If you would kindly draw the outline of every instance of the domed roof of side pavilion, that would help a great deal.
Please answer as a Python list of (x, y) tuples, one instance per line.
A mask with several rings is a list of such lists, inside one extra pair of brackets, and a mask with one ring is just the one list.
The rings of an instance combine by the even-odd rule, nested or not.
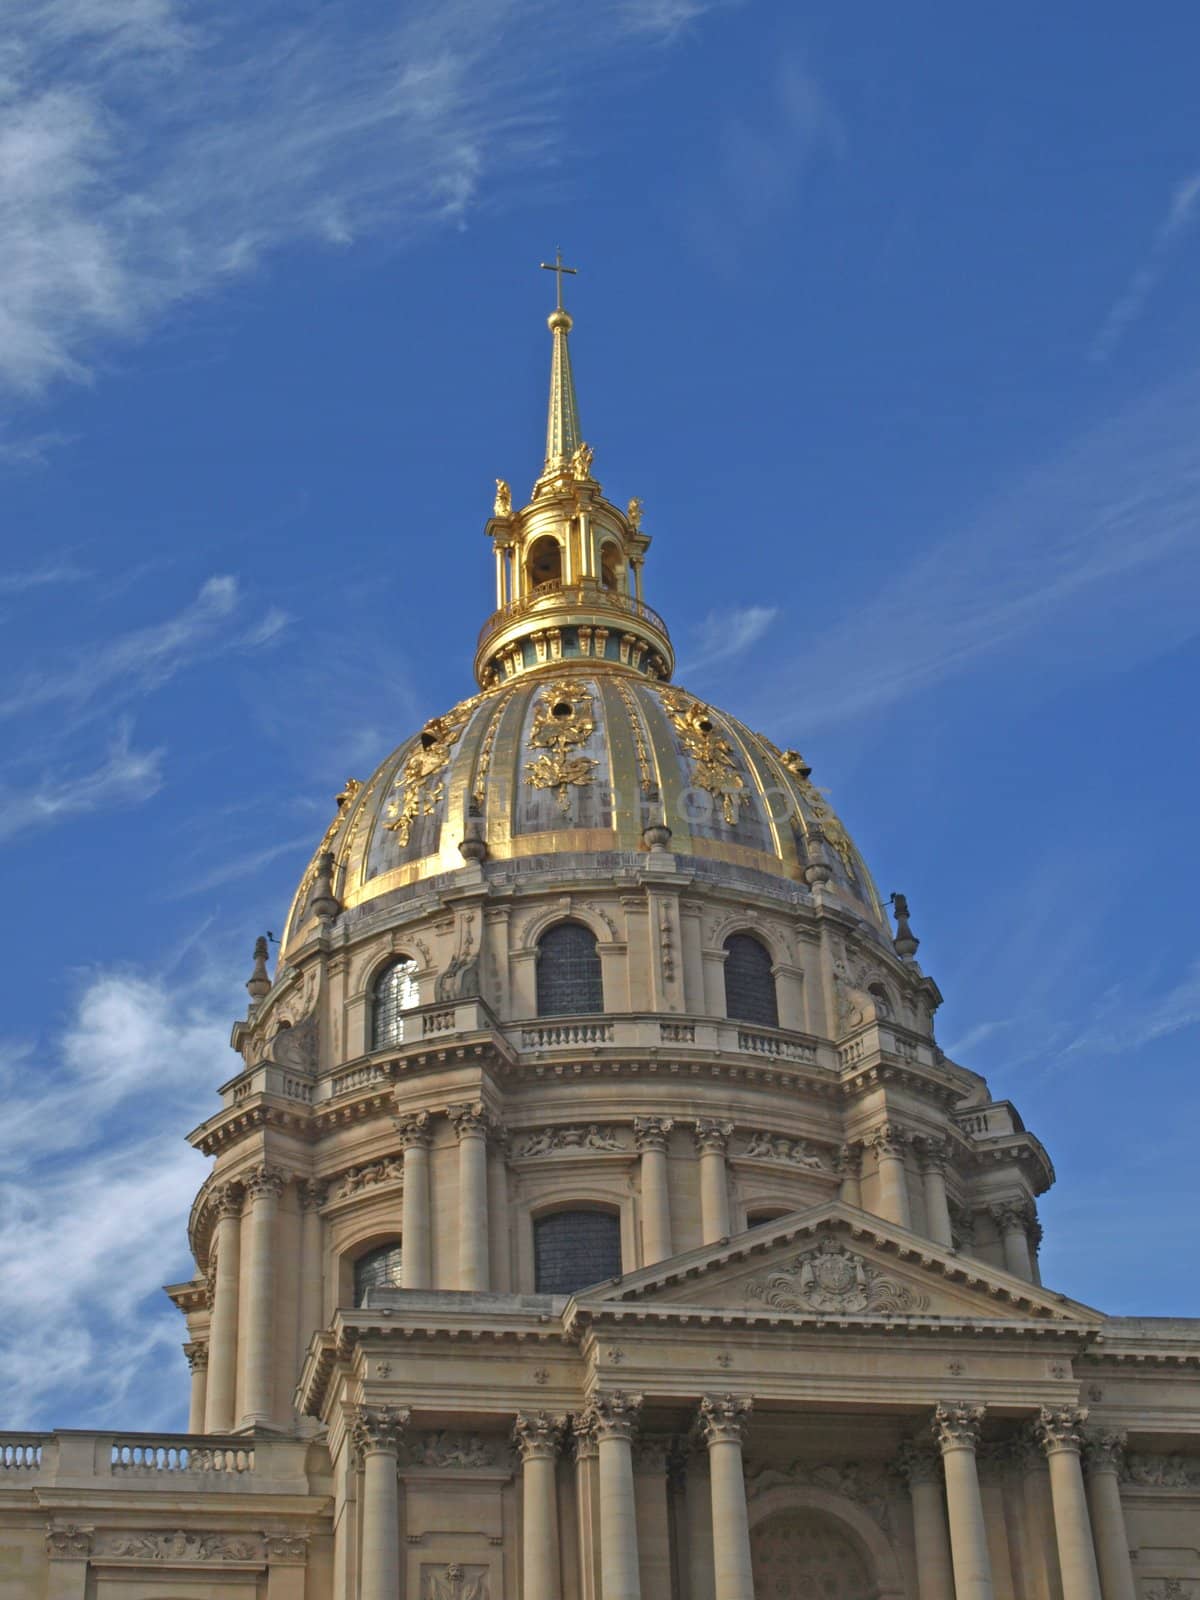
[(552, 365), (544, 467), (525, 506), (514, 511), (510, 486), (500, 479), (486, 531), (495, 559), (497, 608), (478, 634), (474, 668), (481, 692), (430, 721), (389, 756), (364, 785), (350, 781), (294, 899), (283, 939), (284, 954), (316, 927), (315, 900), (356, 917), (394, 895), (413, 899), (464, 868), (464, 858), (485, 862), (488, 879), (587, 879), (636, 862), (638, 852), (668, 847), (683, 872), (794, 901), (818, 884), (890, 942), (891, 933), (868, 870), (804, 760), (670, 682), (675, 659), (666, 623), (642, 598), (643, 565), (652, 539), (642, 528), (643, 505), (635, 498), (623, 510), (607, 499), (592, 470), (594, 455), (580, 429), (568, 338), (573, 323), (560, 299), (551, 317)]

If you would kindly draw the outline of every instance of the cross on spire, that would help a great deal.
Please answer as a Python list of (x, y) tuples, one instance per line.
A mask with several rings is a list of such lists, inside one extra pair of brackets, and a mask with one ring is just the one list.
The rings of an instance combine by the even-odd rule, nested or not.
[(563, 265), (561, 249), (556, 247), (556, 257), (554, 263), (540, 263), (541, 269), (555, 272), (557, 288), (557, 310), (562, 311), (564, 307), (563, 302), (563, 289), (562, 278), (564, 274), (577, 275), (578, 269)]

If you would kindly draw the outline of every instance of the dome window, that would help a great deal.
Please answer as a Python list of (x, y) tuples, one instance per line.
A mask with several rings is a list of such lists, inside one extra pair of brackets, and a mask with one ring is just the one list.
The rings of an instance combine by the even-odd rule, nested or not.
[(538, 1293), (569, 1294), (583, 1287), (620, 1275), (622, 1269), (619, 1215), (608, 1211), (579, 1209), (555, 1212), (534, 1221), (535, 1288)]
[(615, 592), (619, 587), (620, 555), (616, 546), (607, 542), (602, 546), (601, 557), (601, 582), (604, 589)]
[(354, 1264), (354, 1305), (359, 1308), (366, 1303), (368, 1293), (373, 1288), (402, 1286), (401, 1265), (401, 1248), (399, 1244), (387, 1244), (371, 1250), (358, 1258)]
[(724, 972), (726, 997), (726, 1014), (730, 1019), (775, 1028), (779, 1026), (777, 1001), (771, 954), (759, 940), (748, 934), (733, 934), (725, 942), (726, 959)]
[(527, 561), (528, 582), (531, 592), (548, 585), (562, 586), (562, 551), (558, 540), (548, 535), (543, 535), (535, 540), (530, 549)]
[(404, 1013), (415, 1008), (419, 1003), (419, 994), (416, 979), (416, 962), (409, 958), (402, 958), (387, 966), (375, 982), (372, 1000), (372, 1048), (376, 1050), (402, 1043), (404, 1037)]
[(537, 1015), (542, 1016), (596, 1014), (603, 1011), (603, 991), (600, 959), (597, 950), (595, 937), (587, 927), (575, 922), (563, 922), (549, 929), (539, 941), (537, 955)]

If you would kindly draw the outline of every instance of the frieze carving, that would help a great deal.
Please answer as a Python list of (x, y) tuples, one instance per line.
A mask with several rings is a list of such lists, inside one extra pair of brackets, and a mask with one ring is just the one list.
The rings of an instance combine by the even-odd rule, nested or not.
[(93, 1529), (70, 1524), (61, 1525), (47, 1524), (45, 1536), (47, 1553), (50, 1558), (85, 1559), (91, 1554)]
[(529, 741), (530, 749), (540, 748), (543, 753), (525, 766), (526, 784), (533, 788), (554, 790), (560, 810), (566, 815), (570, 809), (570, 787), (586, 787), (594, 782), (598, 763), (592, 758), (571, 752), (588, 742), (595, 730), (592, 695), (585, 684), (565, 680), (549, 685), (535, 703)]
[(452, 1562), (445, 1565), (422, 1565), (420, 1600), (491, 1600), (488, 1582), (488, 1568), (481, 1565), (468, 1565)]
[(1200, 1455), (1192, 1456), (1139, 1453), (1131, 1453), (1126, 1456), (1122, 1477), (1125, 1482), (1139, 1486), (1174, 1489), (1200, 1489)]
[[(889, 1526), (886, 1473), (882, 1467), (854, 1462), (814, 1465), (811, 1461), (797, 1460), (785, 1465), (761, 1464), (749, 1465), (746, 1470), (747, 1496), (753, 1498), (775, 1488), (786, 1486), (819, 1488), (851, 1500), (860, 1505), (885, 1531)], [(939, 1483), (941, 1475), (940, 1460), (934, 1450), (924, 1450), (913, 1441), (906, 1441), (912, 1448), (912, 1461), (931, 1462)]]
[(692, 763), (692, 776), (694, 785), (710, 794), (719, 805), (726, 824), (732, 825), (737, 822), (741, 809), (750, 804), (744, 781), (734, 762), (732, 744), (716, 732), (711, 708), (675, 688), (663, 688), (660, 692), (664, 707), (678, 734), (680, 744)]
[(585, 1126), (552, 1127), (525, 1134), (513, 1153), (519, 1158), (537, 1157), (565, 1151), (623, 1151), (625, 1147), (615, 1128), (593, 1124)]
[(307, 1560), (310, 1535), (306, 1532), (264, 1532), (264, 1542), (268, 1559), (272, 1561), (285, 1562), (303, 1562)]
[(807, 1169), (825, 1171), (825, 1164), (819, 1154), (805, 1141), (763, 1131), (757, 1131), (749, 1134), (743, 1155), (748, 1158), (763, 1159), (782, 1162)]
[(262, 1537), (243, 1536), (175, 1530), (170, 1532), (124, 1531), (104, 1534), (96, 1542), (96, 1554), (127, 1559), (169, 1563), (204, 1561), (228, 1561), (239, 1562), (262, 1561), (266, 1555)]
[(503, 1441), (472, 1434), (446, 1430), (416, 1435), (408, 1440), (404, 1454), (405, 1464), (433, 1468), (486, 1468), (502, 1464), (506, 1451)]
[(909, 1314), (927, 1308), (927, 1297), (880, 1273), (870, 1262), (829, 1238), (815, 1248), (795, 1256), (786, 1268), (749, 1284), (750, 1295), (775, 1309), (786, 1311), (813, 1310), (832, 1313)]
[(614, 941), (617, 937), (617, 929), (615, 921), (601, 905), (593, 901), (585, 902), (585, 908), (598, 918), (607, 928), (610, 936)]
[(344, 1199), (385, 1182), (403, 1180), (403, 1159), (398, 1156), (390, 1156), (359, 1166), (351, 1166), (340, 1176), (333, 1191), (333, 1198), (337, 1200)]
[(456, 706), (443, 717), (436, 717), (426, 723), (393, 786), (400, 794), (385, 807), (387, 820), (383, 823), (384, 828), (395, 833), (401, 845), (408, 845), (414, 824), (421, 815), (432, 815), (444, 794), (443, 772), (449, 762), (453, 748), (470, 716), (476, 700), (470, 698)]
[(325, 1203), (328, 1197), (328, 1185), (324, 1182), (312, 1179), (305, 1179), (298, 1184), (297, 1188), (300, 1207), (302, 1211), (319, 1210)]

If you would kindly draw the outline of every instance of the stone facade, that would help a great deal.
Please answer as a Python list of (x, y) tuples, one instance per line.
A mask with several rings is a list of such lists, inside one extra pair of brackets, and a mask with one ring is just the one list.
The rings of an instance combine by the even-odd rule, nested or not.
[[(480, 693), (398, 749), (365, 784), (350, 783), (296, 895), (275, 977), (258, 950), (247, 1017), (232, 1030), (240, 1067), (191, 1141), (214, 1160), (188, 1223), (196, 1275), (167, 1290), (186, 1321), (189, 1434), (0, 1435), (0, 1600), (808, 1600), (1200, 1600), (1200, 1323), (1108, 1317), (1040, 1283), (1036, 1200), (1055, 1175), (1014, 1108), (936, 1044), (937, 987), (921, 968), (902, 896), (894, 929), (856, 849), (801, 759), (670, 685), (670, 637), (641, 599), (642, 510), (605, 501), (580, 438), (561, 310), (546, 468), (523, 512), (502, 484), (491, 523), (500, 609), (480, 636)], [(564, 922), (586, 930), (598, 965), (599, 1008), (539, 1016), (542, 940)], [(537, 1227), (564, 1210), (596, 1216), (620, 1270), (588, 1281), (586, 1229), (572, 1292), (548, 1292), (538, 1279)], [(741, 937), (765, 953), (770, 1021), (738, 1019), (726, 967)], [(377, 1041), (378, 983), (396, 961), (407, 963), (396, 1025)], [(387, 1247), (399, 1277), (364, 1287), (363, 1259)], [(561, 529), (559, 581), (537, 578)], [(557, 1246), (555, 1272), (572, 1272), (572, 1248)]]

